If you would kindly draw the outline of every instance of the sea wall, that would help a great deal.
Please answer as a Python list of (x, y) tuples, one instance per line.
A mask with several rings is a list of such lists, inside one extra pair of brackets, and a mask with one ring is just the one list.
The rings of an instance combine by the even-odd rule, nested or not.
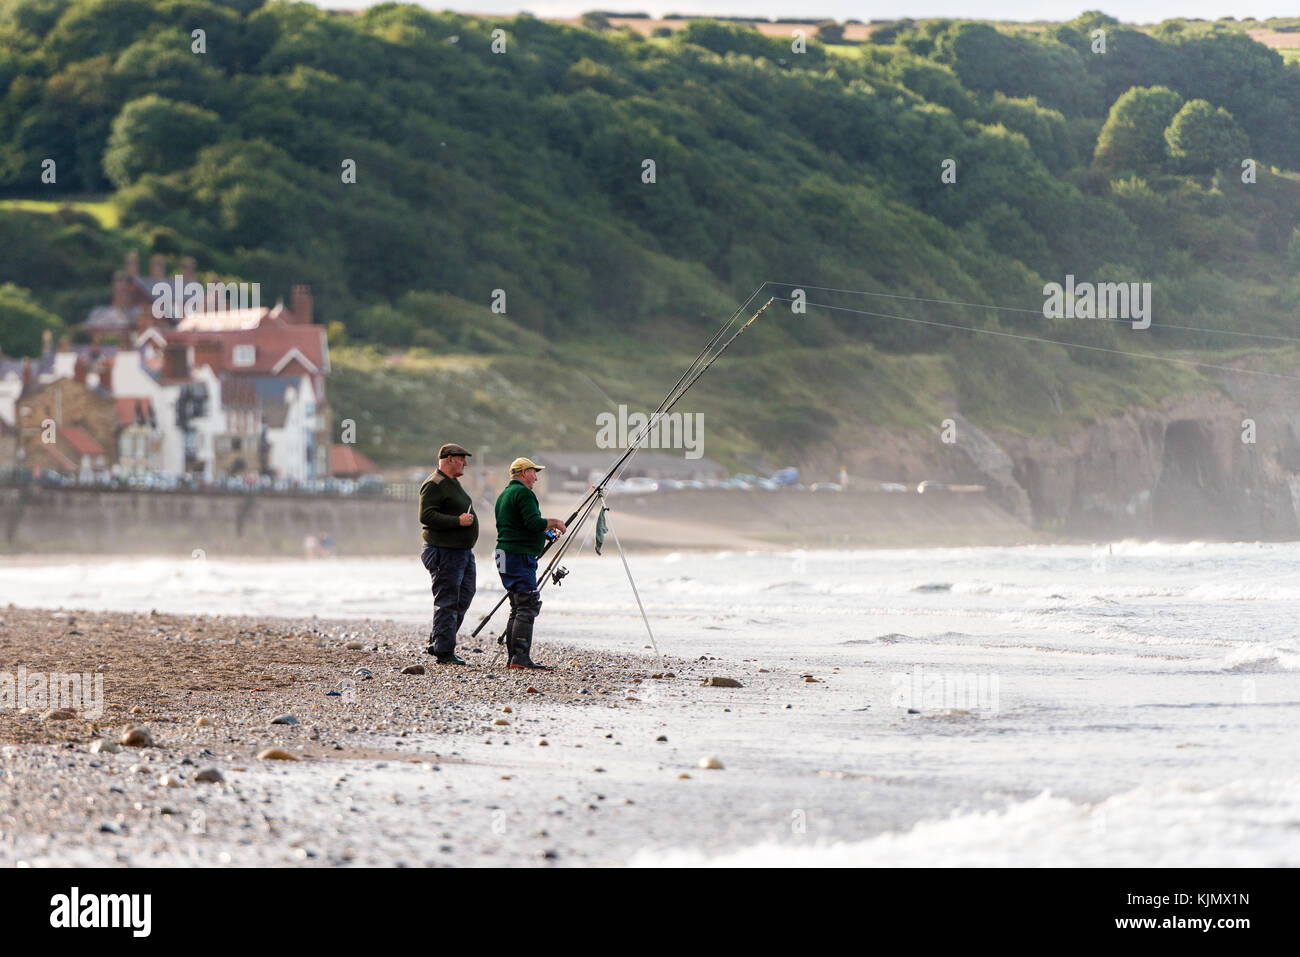
[[(115, 554), (191, 556), (199, 548), (206, 557), (303, 556), (307, 537), (333, 537), (336, 555), (416, 555), (421, 547), (415, 502), (380, 499), (244, 494), (179, 493), (0, 487), (0, 554)], [(637, 550), (788, 548), (905, 547), (1020, 544), (1043, 539), (984, 494), (774, 491), (750, 490), (686, 490), (639, 495), (613, 495), (610, 520), (626, 547)], [(489, 554), (496, 538), (491, 509), (481, 502), (476, 504), (481, 523), (478, 552)], [(572, 493), (543, 500), (543, 514), (566, 518), (581, 497)]]
[(420, 545), (415, 503), (370, 498), (170, 492), (27, 487), (0, 487), (0, 553), (190, 555), (200, 548), (207, 557), (243, 555), (304, 555), (306, 538), (332, 536), (339, 554), (356, 555), (397, 554), (419, 551)]

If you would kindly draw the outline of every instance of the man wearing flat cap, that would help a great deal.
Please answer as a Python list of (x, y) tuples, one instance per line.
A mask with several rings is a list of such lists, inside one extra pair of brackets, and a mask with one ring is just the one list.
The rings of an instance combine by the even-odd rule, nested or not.
[(562, 535), (567, 530), (562, 520), (542, 517), (536, 495), (532, 490), (538, 479), (537, 472), (544, 468), (521, 456), (510, 465), (511, 480), (496, 499), (495, 506), (497, 537), (495, 556), (497, 570), (508, 594), (511, 610), (504, 636), (509, 657), (508, 668), (550, 670), (532, 661), (530, 655), (534, 622), (542, 607), (536, 577), (539, 556), (545, 548), (547, 535), (553, 529)]
[(478, 518), (474, 512), (471, 497), (457, 480), (464, 473), (469, 452), (459, 444), (447, 443), (439, 449), (438, 468), (421, 485), (419, 496), (419, 514), (424, 544), (421, 559), (431, 578), (435, 608), (427, 652), (435, 657), (439, 664), (467, 664), (455, 654), (456, 636), (475, 594), (476, 586), (476, 569), (473, 551), (479, 532)]

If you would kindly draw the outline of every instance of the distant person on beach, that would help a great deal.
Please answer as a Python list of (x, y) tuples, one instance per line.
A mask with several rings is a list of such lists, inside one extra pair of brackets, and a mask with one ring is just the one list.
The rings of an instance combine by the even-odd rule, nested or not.
[(457, 480), (465, 471), (469, 451), (456, 443), (447, 443), (439, 449), (438, 468), (421, 484), (419, 496), (419, 516), (424, 544), (421, 560), (430, 575), (435, 607), (427, 651), (441, 664), (467, 664), (455, 652), (456, 636), (476, 592), (476, 568), (473, 550), (479, 531), (478, 517), (474, 512), (471, 497)]
[(530, 655), (534, 622), (542, 605), (536, 577), (539, 556), (545, 548), (549, 531), (565, 534), (565, 523), (559, 519), (542, 517), (536, 495), (533, 490), (542, 467), (523, 457), (514, 460), (510, 467), (511, 479), (495, 501), (497, 540), (495, 554), (496, 567), (508, 595), (511, 609), (504, 636), (509, 657), (508, 668), (550, 670), (532, 661)]

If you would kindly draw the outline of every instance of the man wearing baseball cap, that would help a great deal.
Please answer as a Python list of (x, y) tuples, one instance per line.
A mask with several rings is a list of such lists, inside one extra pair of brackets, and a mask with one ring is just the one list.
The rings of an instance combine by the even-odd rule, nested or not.
[(449, 443), (440, 447), (438, 468), (421, 485), (419, 496), (419, 513), (424, 544), (421, 560), (431, 577), (435, 608), (427, 653), (434, 655), (439, 664), (463, 665), (467, 663), (455, 654), (456, 635), (476, 592), (476, 568), (473, 550), (479, 531), (478, 517), (474, 513), (471, 497), (457, 480), (464, 473), (469, 452), (459, 444)]
[(510, 465), (511, 480), (496, 499), (495, 506), (497, 537), (495, 556), (497, 570), (508, 594), (511, 610), (504, 636), (509, 657), (508, 668), (550, 670), (533, 662), (530, 656), (533, 626), (541, 607), (536, 576), (539, 556), (545, 548), (547, 533), (553, 529), (562, 535), (566, 530), (564, 521), (554, 518), (543, 518), (533, 488), (543, 467), (521, 456)]

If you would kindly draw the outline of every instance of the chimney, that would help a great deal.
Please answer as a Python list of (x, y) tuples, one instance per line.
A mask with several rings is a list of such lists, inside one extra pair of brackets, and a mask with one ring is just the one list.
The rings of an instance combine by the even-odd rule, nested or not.
[(182, 263), (182, 273), (184, 282), (187, 283), (194, 280), (196, 264), (194, 258), (188, 256), (183, 258)]
[(121, 271), (117, 271), (113, 275), (111, 305), (114, 307), (123, 307), (127, 305), (128, 298), (128, 290), (130, 281), (125, 272)]
[(166, 278), (166, 263), (165, 256), (158, 254), (153, 254), (150, 258), (150, 279), (155, 280), (162, 280)]
[(99, 387), (112, 394), (112, 375), (114, 362), (112, 356), (101, 361), (98, 368), (99, 380)]
[(78, 355), (74, 362), (73, 371), (73, 380), (82, 384), (86, 384), (90, 365), (88, 358), (84, 355)]
[(33, 377), (33, 372), (30, 359), (25, 358), (22, 360), (21, 375), (22, 383), (25, 391), (27, 386), (29, 386)]
[(127, 254), (125, 262), (125, 269), (127, 276), (134, 278), (139, 276), (139, 256), (137, 251), (133, 250)]
[(313, 301), (310, 291), (310, 287), (306, 285), (295, 285), (292, 289), (290, 310), (298, 324), (311, 325), (313, 321)]
[(41, 352), (42, 356), (49, 356), (53, 351), (53, 340), (52, 331), (47, 328), (42, 331), (42, 348)]
[(172, 380), (184, 380), (189, 378), (188, 346), (182, 343), (168, 343), (164, 349), (163, 362), (163, 377)]

